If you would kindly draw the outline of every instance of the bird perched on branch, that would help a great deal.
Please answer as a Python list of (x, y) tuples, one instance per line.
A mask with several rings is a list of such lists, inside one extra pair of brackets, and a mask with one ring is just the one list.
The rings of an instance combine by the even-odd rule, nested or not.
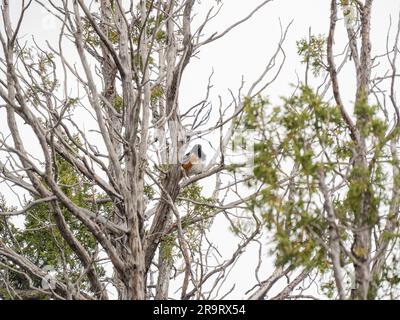
[(185, 154), (182, 159), (181, 161), (182, 167), (185, 171), (186, 174), (189, 175), (199, 174), (203, 172), (205, 165), (206, 156), (202, 149), (202, 147), (200, 144), (196, 144), (191, 150), (190, 152)]

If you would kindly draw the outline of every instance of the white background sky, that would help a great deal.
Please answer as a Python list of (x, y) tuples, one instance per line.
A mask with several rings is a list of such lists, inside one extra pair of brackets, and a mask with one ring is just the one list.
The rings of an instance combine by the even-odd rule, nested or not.
[[(327, 34), (329, 26), (329, 14), (330, 0), (274, 0), (263, 8), (248, 21), (232, 31), (223, 38), (204, 47), (196, 59), (192, 60), (184, 74), (181, 90), (180, 106), (192, 106), (204, 97), (207, 81), (212, 69), (214, 70), (212, 97), (215, 107), (219, 106), (217, 96), (221, 95), (227, 103), (229, 99), (227, 88), (237, 90), (241, 83), (242, 75), (247, 85), (257, 79), (275, 50), (280, 37), (279, 18), (284, 26), (294, 19), (283, 47), (287, 56), (285, 65), (278, 79), (265, 93), (273, 103), (279, 103), (279, 97), (288, 95), (293, 91), (289, 84), (297, 83), (296, 71), (301, 79), (305, 70), (296, 51), (296, 41), (308, 36), (309, 26), (314, 34)], [(389, 24), (390, 14), (396, 25), (400, 8), (400, 0), (376, 0), (373, 7), (372, 24), (372, 55), (385, 52), (386, 34)], [(22, 26), (21, 34), (26, 34), (27, 39), (34, 35), (39, 44), (47, 40), (56, 43), (59, 30), (48, 15), (40, 7), (34, 7), (27, 15)], [(259, 0), (225, 0), (220, 14), (204, 29), (207, 34), (221, 31), (243, 17), (262, 1)], [(259, 247), (252, 245), (234, 269), (232, 278), (236, 283), (236, 289), (230, 298), (243, 298), (245, 291), (255, 284), (253, 261)], [(225, 220), (218, 221), (214, 227), (213, 239), (220, 251), (228, 254), (235, 248), (234, 239), (227, 231), (228, 227)], [(345, 94), (345, 100), (349, 101), (353, 100), (353, 88), (352, 63), (339, 77), (341, 87)], [(336, 35), (337, 53), (341, 51), (346, 43), (346, 37), (343, 27), (343, 21), (339, 21)], [(195, 6), (200, 18), (204, 17), (211, 5), (215, 5), (215, 0), (205, 0)], [(272, 260), (270, 258), (260, 271), (261, 280), (265, 279), (271, 271)], [(0, 191), (10, 199), (15, 199), (4, 184), (0, 184)], [(0, 111), (0, 129), (4, 120), (4, 113)], [(20, 4), (20, 0), (12, 0), (11, 5)], [(226, 284), (226, 289), (233, 285), (231, 281)], [(30, 145), (29, 137), (25, 137), (26, 143)]]

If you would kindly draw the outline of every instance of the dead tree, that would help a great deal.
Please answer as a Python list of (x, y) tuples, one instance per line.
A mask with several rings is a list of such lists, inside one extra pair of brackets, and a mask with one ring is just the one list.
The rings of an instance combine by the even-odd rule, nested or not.
[[(28, 289), (57, 299), (109, 299), (108, 284), (116, 289), (119, 299), (168, 298), (168, 287), (172, 271), (182, 276), (181, 299), (205, 298), (202, 287), (214, 274), (218, 276), (214, 288), (221, 282), (225, 269), (234, 264), (241, 252), (260, 232), (259, 221), (254, 231), (243, 239), (231, 259), (213, 268), (204, 262), (205, 256), (195, 257), (186, 233), (188, 228), (208, 223), (219, 213), (230, 215), (230, 211), (255, 195), (229, 203), (223, 203), (221, 172), (228, 173), (224, 160), (226, 149), (244, 107), (244, 99), (240, 91), (225, 108), (221, 100), (218, 122), (212, 123), (210, 119), (211, 106), (208, 102), (209, 86), (205, 100), (188, 110), (179, 105), (180, 89), (184, 72), (194, 56), (205, 46), (221, 38), (249, 19), (271, 1), (264, 1), (245, 17), (222, 31), (206, 36), (203, 31), (208, 22), (216, 16), (217, 11), (211, 7), (205, 19), (195, 29), (192, 21), (196, 4), (194, 0), (170, 1), (156, 0), (132, 2), (127, 7), (121, 0), (111, 1), (102, 0), (91, 4), (84, 0), (42, 1), (17, 1), (20, 6), (18, 18), (11, 15), (9, 0), (3, 0), (0, 38), (2, 46), (0, 96), (3, 101), (0, 110), (5, 110), (1, 128), (0, 147), (3, 157), (0, 163), (2, 184), (11, 184), (19, 195), (28, 194), (31, 198), (17, 210), (3, 210), (3, 237), (0, 241), (0, 263), (6, 280), (12, 274), (18, 274), (28, 282)], [(47, 275), (41, 266), (33, 262), (18, 249), (19, 241), (14, 239), (10, 229), (11, 217), (34, 215), (31, 210), (44, 204), (51, 216), (41, 224), (53, 223), (67, 249), (58, 246), (64, 267), (63, 277), (57, 277), (54, 288), (43, 290), (34, 283)], [(205, 171), (195, 176), (185, 177), (179, 162), (182, 153), (191, 139), (219, 130), (221, 137), (215, 155)], [(25, 43), (19, 36), (25, 18), (34, 6), (44, 7), (56, 20), (59, 31), (58, 43), (42, 47), (33, 40)], [(216, 188), (210, 201), (182, 197), (182, 193), (200, 180), (212, 176), (216, 177)], [(177, 270), (168, 254), (170, 237), (182, 255), (183, 267)], [(71, 250), (81, 268), (79, 276), (74, 278), (68, 273), (67, 250)], [(94, 249), (86, 247), (72, 225), (72, 221), (95, 241)], [(209, 215), (201, 217), (195, 212), (185, 214), (179, 201), (198, 208), (209, 208)], [(249, 92), (252, 97), (258, 84), (262, 88), (265, 77), (276, 65), (271, 62)], [(65, 184), (60, 177), (65, 173), (66, 167), (79, 177), (74, 184)], [(104, 260), (113, 271), (112, 277), (100, 276), (98, 267)], [(10, 296), (19, 297), (18, 292), (12, 290), (12, 280), (5, 281)], [(89, 289), (85, 291), (79, 285), (83, 278), (87, 278)], [(85, 187), (84, 200), (72, 198), (81, 192)], [(241, 181), (230, 181), (226, 190), (230, 190)], [(279, 47), (273, 59), (283, 51)], [(196, 235), (204, 240), (204, 232)], [(86, 119), (84, 128), (81, 119)]]

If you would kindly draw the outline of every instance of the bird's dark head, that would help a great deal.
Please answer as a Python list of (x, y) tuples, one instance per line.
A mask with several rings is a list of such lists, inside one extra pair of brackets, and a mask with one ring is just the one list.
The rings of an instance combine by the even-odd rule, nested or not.
[(196, 154), (196, 156), (200, 159), (202, 159), (203, 158), (202, 147), (200, 144), (196, 144), (192, 149), (192, 153)]
[(194, 174), (198, 174), (202, 172), (203, 172), (205, 164), (206, 156), (203, 152), (201, 144), (197, 144), (192, 147), (190, 152), (185, 155), (181, 161), (183, 167), (186, 173), (190, 175)]

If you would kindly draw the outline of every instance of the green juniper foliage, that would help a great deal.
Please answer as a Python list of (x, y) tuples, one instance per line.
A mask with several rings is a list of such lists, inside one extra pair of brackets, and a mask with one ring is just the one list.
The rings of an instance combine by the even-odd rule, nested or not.
[(309, 39), (303, 38), (296, 42), (297, 46), (298, 53), (302, 58), (301, 62), (310, 65), (314, 75), (317, 76), (320, 74), (321, 70), (325, 68), (324, 62), (325, 56), (325, 51), (324, 49), (326, 45), (326, 38), (322, 35), (311, 35)]
[[(90, 290), (86, 277), (81, 278), (82, 270), (81, 263), (75, 254), (62, 237), (56, 225), (53, 211), (50, 205), (45, 202), (34, 206), (28, 210), (24, 216), (23, 229), (16, 228), (11, 219), (3, 218), (0, 222), (0, 236), (3, 242), (16, 244), (19, 249), (19, 253), (41, 268), (47, 267), (54, 270), (56, 279), (64, 280), (66, 274), (80, 289), (85, 291)], [(110, 206), (106, 204), (95, 204), (90, 200), (94, 198), (100, 199), (102, 195), (97, 194), (84, 178), (68, 163), (60, 157), (56, 155), (56, 164), (58, 175), (58, 182), (66, 195), (77, 205), (83, 208), (87, 208), (94, 212), (105, 215), (110, 215)], [(66, 208), (61, 205), (62, 214), (74, 235), (90, 254), (94, 256), (99, 249), (93, 236), (86, 229)], [(8, 271), (8, 277), (15, 287), (21, 289), (29, 289), (28, 279), (20, 273)], [(104, 276), (105, 272), (102, 266), (95, 264), (96, 270), (100, 278)], [(40, 288), (42, 279), (33, 279), (33, 286)], [(4, 298), (10, 298), (0, 284), (0, 295)], [(3, 200), (2, 205), (2, 211), (12, 211), (14, 208), (7, 208)], [(35, 201), (34, 197), (24, 205), (28, 205), (30, 201)], [(41, 299), (47, 298), (45, 294)], [(17, 266), (13, 267), (18, 270)]]
[[(254, 208), (261, 211), (265, 227), (273, 232), (274, 253), (277, 265), (296, 267), (316, 268), (323, 275), (331, 275), (331, 263), (326, 246), (329, 226), (321, 193), (318, 186), (318, 171), (323, 170), (327, 183), (332, 190), (332, 200), (337, 216), (341, 241), (350, 250), (353, 238), (352, 227), (356, 228), (359, 218), (361, 198), (366, 194), (370, 195), (368, 223), (378, 236), (386, 219), (393, 185), (399, 185), (399, 177), (391, 175), (393, 165), (398, 165), (398, 160), (393, 158), (387, 145), (389, 128), (386, 123), (379, 115), (378, 106), (369, 105), (364, 98), (354, 105), (354, 115), (358, 120), (356, 124), (367, 146), (369, 165), (365, 167), (354, 165), (355, 145), (349, 134), (349, 130), (340, 113), (339, 108), (326, 102), (309, 87), (301, 86), (295, 96), (282, 99), (282, 104), (274, 107), (264, 98), (245, 99), (245, 122), (247, 127), (256, 129), (259, 133), (258, 141), (255, 146), (254, 182), (263, 183), (262, 196), (253, 202)], [(400, 282), (395, 270), (399, 268), (398, 257), (395, 253), (385, 268), (382, 276), (375, 275), (375, 287), (382, 287), (382, 282), (386, 283), (385, 288), (392, 288)], [(333, 276), (325, 277), (323, 287), (326, 294), (332, 297), (334, 292)], [(343, 254), (341, 263), (343, 267), (351, 266), (352, 262), (348, 256)], [(353, 248), (353, 253), (362, 256), (364, 248)], [(385, 236), (397, 238), (399, 234), (395, 233)], [(390, 138), (397, 137), (398, 133), (392, 131)], [(388, 290), (381, 295), (388, 295), (392, 291)], [(377, 292), (371, 292), (371, 296), (376, 296)]]

